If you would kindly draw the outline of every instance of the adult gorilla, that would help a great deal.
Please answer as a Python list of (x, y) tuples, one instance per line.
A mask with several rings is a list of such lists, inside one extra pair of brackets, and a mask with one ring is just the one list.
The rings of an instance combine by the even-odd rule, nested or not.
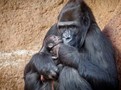
[[(59, 89), (56, 90), (118, 90), (118, 83), (117, 72), (115, 63), (114, 58), (114, 52), (111, 44), (103, 34), (100, 30), (90, 9), (84, 2), (83, 0), (69, 0), (69, 1), (62, 10), (58, 18), (58, 22), (49, 30), (45, 37), (45, 38), (49, 36), (50, 35), (54, 35), (61, 36), (62, 39), (65, 46), (59, 47), (59, 58), (60, 62), (64, 65), (64, 67), (60, 73), (59, 78)], [(44, 87), (41, 89), (37, 89), (38, 90), (52, 90), (47, 88), (46, 87), (47, 84), (43, 84), (39, 78), (35, 80), (41, 82), (39, 85), (33, 84), (37, 87)], [(37, 90), (35, 89), (33, 89), (33, 90)], [(39, 62), (34, 62), (37, 63)]]
[[(72, 49), (66, 50), (65, 48), (61, 48), (59, 52), (60, 57), (60, 60), (64, 65), (73, 67), (74, 68), (79, 72), (80, 77), (74, 75), (76, 74), (73, 73), (77, 72), (72, 70), (71, 72), (67, 69), (62, 70), (62, 74), (60, 74), (59, 79), (61, 87), (63, 83), (63, 87), (65, 87), (60, 89), (61, 90), (80, 90), (80, 88), (74, 89), (72, 89), (74, 83), (75, 83), (77, 79), (73, 77), (77, 77), (84, 83), (80, 85), (82, 87), (89, 84), (91, 86), (92, 90), (118, 90), (118, 80), (116, 67), (114, 59), (114, 52), (111, 44), (109, 41), (103, 34), (100, 30), (90, 9), (84, 2), (83, 0), (69, 0), (68, 2), (62, 10), (58, 18), (58, 23), (53, 26), (47, 34), (46, 37), (52, 34), (61, 36), (64, 43), (64, 44), (72, 46), (76, 48), (77, 50), (77, 52), (75, 53), (68, 51)], [(64, 55), (71, 52), (73, 53), (70, 57), (66, 56), (68, 57), (64, 56)], [(86, 90), (86, 87), (82, 89), (82, 90)], [(66, 53), (63, 54), (62, 51)], [(67, 86), (71, 86), (69, 87), (67, 89)], [(72, 82), (72, 80), (75, 81), (75, 82)]]

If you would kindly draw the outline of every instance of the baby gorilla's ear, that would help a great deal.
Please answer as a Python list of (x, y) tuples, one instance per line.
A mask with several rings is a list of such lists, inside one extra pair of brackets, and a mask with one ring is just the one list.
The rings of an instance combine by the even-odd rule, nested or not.
[(49, 50), (50, 49), (54, 47), (54, 43), (49, 43), (48, 46)]

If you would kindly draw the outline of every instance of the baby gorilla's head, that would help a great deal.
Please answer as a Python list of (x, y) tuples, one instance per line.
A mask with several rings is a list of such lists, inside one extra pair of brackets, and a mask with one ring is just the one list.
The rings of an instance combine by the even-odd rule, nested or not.
[(45, 40), (45, 44), (47, 49), (50, 50), (55, 46), (59, 44), (60, 43), (62, 43), (62, 41), (61, 37), (53, 35), (48, 36)]

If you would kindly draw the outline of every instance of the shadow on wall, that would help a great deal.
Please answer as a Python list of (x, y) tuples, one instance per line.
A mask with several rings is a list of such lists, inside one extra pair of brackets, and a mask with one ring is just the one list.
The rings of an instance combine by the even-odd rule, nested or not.
[(103, 31), (106, 35), (112, 42), (116, 53), (116, 60), (118, 72), (119, 82), (119, 87), (120, 89), (118, 90), (121, 90), (121, 13), (113, 17), (110, 21), (105, 27)]

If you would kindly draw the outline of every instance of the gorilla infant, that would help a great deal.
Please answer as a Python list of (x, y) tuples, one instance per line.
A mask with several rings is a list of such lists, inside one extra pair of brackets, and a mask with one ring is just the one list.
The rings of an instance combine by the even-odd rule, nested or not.
[[(58, 69), (52, 58), (52, 54), (51, 56), (50, 52), (52, 48), (53, 47), (59, 43), (63, 41), (60, 38), (53, 35), (54, 36), (48, 36), (44, 41), (42, 49), (40, 50), (41, 51), (33, 55), (30, 61), (26, 66), (24, 72), (25, 89), (26, 90), (34, 90), (36, 88), (37, 90), (41, 89), (42, 90), (42, 86), (38, 87), (37, 86), (42, 83), (48, 81), (46, 84), (47, 84), (49, 84), (45, 86), (49, 88), (51, 85), (49, 81), (51, 81), (52, 79), (56, 79), (57, 77)], [(43, 86), (44, 87), (45, 84), (44, 83)]]

